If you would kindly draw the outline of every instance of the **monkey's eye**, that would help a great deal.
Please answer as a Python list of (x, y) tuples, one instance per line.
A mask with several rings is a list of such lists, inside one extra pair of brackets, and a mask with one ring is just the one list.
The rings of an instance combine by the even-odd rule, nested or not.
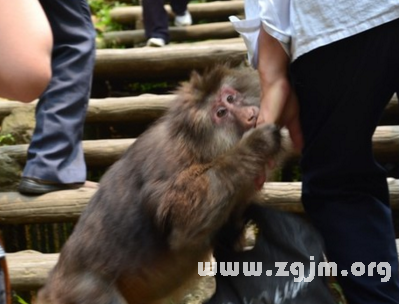
[(226, 101), (230, 103), (234, 102), (234, 98), (235, 99), (233, 95), (228, 95), (226, 100), (228, 100)]
[(225, 108), (219, 108), (216, 114), (218, 118), (219, 117), (220, 118), (225, 116), (227, 113), (227, 109)]

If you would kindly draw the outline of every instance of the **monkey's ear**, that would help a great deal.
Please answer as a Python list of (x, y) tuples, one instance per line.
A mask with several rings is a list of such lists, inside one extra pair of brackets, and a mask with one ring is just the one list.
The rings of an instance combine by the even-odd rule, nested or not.
[(197, 71), (193, 71), (191, 72), (190, 83), (192, 87), (193, 88), (197, 90), (201, 90), (203, 85), (203, 78)]

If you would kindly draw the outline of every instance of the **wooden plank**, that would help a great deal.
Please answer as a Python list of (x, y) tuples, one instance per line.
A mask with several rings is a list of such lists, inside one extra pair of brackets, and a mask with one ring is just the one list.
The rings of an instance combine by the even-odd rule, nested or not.
[[(101, 122), (101, 123), (114, 122), (127, 122), (144, 123), (153, 121), (161, 116), (169, 106), (175, 97), (175, 95), (166, 95), (144, 94), (139, 96), (96, 99), (90, 99), (86, 116), (86, 123)], [(37, 101), (28, 104), (16, 101), (0, 101), (0, 122), (7, 116), (10, 115), (13, 110), (24, 107), (36, 107)]]
[(55, 265), (58, 259), (59, 254), (44, 254), (34, 251), (29, 250), (16, 253), (11, 253), (7, 254), (6, 258), (8, 266), (11, 285), (12, 290), (35, 290), (39, 288), (44, 284), (49, 272)]
[[(15, 253), (7, 254), (7, 260), (10, 276), (11, 286), (13, 290), (36, 290), (43, 285), (50, 271), (55, 265), (60, 254), (43, 254), (39, 252), (31, 251), (22, 251)], [(395, 241), (399, 252), (399, 238)]]
[[(105, 167), (113, 164), (122, 154), (134, 141), (134, 139), (111, 139), (109, 140), (89, 140), (83, 141), (83, 145), (85, 156), (87, 166), (95, 166)], [(26, 161), (26, 155), (28, 147), (27, 143), (22, 145), (6, 146), (0, 146), (0, 153), (6, 153), (10, 157), (14, 159), (21, 164), (24, 164)]]
[(399, 126), (379, 126), (376, 130), (373, 137), (373, 148), (375, 156), (378, 161), (385, 162), (398, 162), (399, 150)]
[(37, 196), (25, 196), (15, 192), (0, 192), (0, 223), (9, 224), (20, 224), (52, 222), (75, 222), (78, 218), (92, 196), (96, 190), (92, 188), (80, 188), (82, 189), (59, 191)]
[[(207, 3), (188, 3), (188, 10), (192, 16), (193, 20), (196, 21), (202, 19), (215, 19), (226, 18), (231, 15), (243, 15), (244, 11), (244, 2), (235, 0), (236, 1), (215, 1)], [(134, 25), (136, 21), (141, 20), (142, 18), (142, 6), (124, 6), (115, 8), (110, 11), (110, 16), (112, 20), (118, 23), (128, 25)], [(173, 15), (170, 5), (165, 5), (165, 8), (168, 14), (171, 19)]]
[[(147, 123), (153, 121), (161, 116), (167, 109), (170, 103), (174, 101), (175, 95), (171, 94), (167, 95), (144, 94), (139, 96), (127, 97), (121, 97), (98, 99), (90, 99), (86, 119), (86, 123), (100, 122), (128, 122)], [(6, 101), (0, 100), (0, 122), (15, 109), (23, 107), (35, 107), (37, 101), (28, 104), (16, 101)], [(399, 109), (397, 97), (395, 94), (385, 109), (384, 115), (386, 116), (399, 118)], [(384, 125), (386, 120), (382, 119), (380, 123)]]
[[(176, 42), (211, 39), (224, 39), (238, 37), (238, 34), (230, 22), (216, 22), (214, 23), (200, 24), (187, 27), (169, 27), (170, 41), (172, 42)], [(146, 41), (145, 30), (128, 30), (109, 32), (103, 34), (103, 40), (107, 46), (112, 46), (112, 47), (120, 45), (127, 46), (133, 46)]]
[[(0, 224), (23, 224), (34, 223), (75, 222), (96, 190), (91, 188), (83, 188), (76, 190), (69, 190), (53, 192), (39, 196), (24, 196), (14, 192), (6, 192), (0, 193)], [(262, 191), (265, 199), (265, 205), (291, 212), (302, 213), (303, 209), (301, 202), (301, 183), (297, 182), (286, 183), (282, 182), (272, 182), (266, 183)], [(393, 209), (399, 209), (399, 180), (389, 178), (388, 181), (390, 192), (391, 205)]]
[[(89, 140), (83, 141), (83, 146), (85, 155), (85, 159), (88, 166), (103, 167), (112, 165), (121, 155), (134, 141), (134, 139), (111, 139), (107, 140)], [(373, 148), (376, 159), (382, 162), (399, 162), (399, 126), (381, 126), (377, 128), (373, 137)], [(25, 164), (28, 145), (24, 145), (4, 146), (0, 146), (0, 153), (4, 153), (21, 164)], [(300, 155), (291, 152), (287, 157), (287, 161), (297, 161)], [(285, 140), (289, 141), (286, 134), (285, 132)]]
[(161, 48), (150, 48), (150, 47), (126, 49), (101, 49), (97, 50), (96, 62), (94, 72), (95, 80), (106, 79), (118, 80), (119, 79), (134, 81), (176, 79), (188, 79), (192, 70), (196, 70), (201, 71), (214, 65), (221, 62), (229, 62), (232, 66), (236, 66), (246, 61), (247, 51), (245, 45), (241, 43), (221, 44), (220, 45), (210, 44), (205, 45), (201, 44), (168, 45)]
[(164, 95), (144, 94), (139, 96), (131, 97), (108, 98), (102, 99), (90, 99), (88, 110), (85, 121), (90, 123), (95, 122), (103, 123), (104, 122), (129, 122), (140, 123), (153, 121), (160, 117), (167, 109), (176, 96), (174, 95)]

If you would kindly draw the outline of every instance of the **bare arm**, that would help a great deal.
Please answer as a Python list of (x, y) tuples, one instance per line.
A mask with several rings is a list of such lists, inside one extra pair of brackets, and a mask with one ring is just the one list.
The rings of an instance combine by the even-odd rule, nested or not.
[(259, 50), (258, 69), (260, 80), (262, 93), (261, 98), (261, 105), (260, 114), (257, 121), (257, 125), (272, 123), (287, 127), (294, 145), (297, 149), (301, 149), (302, 145), (302, 134), (299, 121), (299, 106), (295, 94), (291, 88), (288, 78), (288, 74), (289, 58), (280, 44), (280, 42), (261, 29), (259, 37)]
[(40, 4), (37, 0), (0, 0), (0, 96), (5, 98), (28, 102), (38, 97), (46, 88), (51, 77), (51, 53), (53, 40), (50, 26), (43, 10)]

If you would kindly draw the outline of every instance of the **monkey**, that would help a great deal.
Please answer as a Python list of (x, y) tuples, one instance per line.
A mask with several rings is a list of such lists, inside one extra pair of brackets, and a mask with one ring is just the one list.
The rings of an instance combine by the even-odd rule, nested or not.
[(241, 212), (259, 195), (257, 182), (269, 160), (279, 153), (281, 146), (280, 129), (272, 124), (255, 127), (259, 112), (260, 92), (258, 77), (255, 71), (249, 68), (234, 69), (224, 65), (219, 65), (201, 74), (192, 71), (189, 81), (181, 83), (176, 92), (176, 97), (167, 112), (142, 134), (108, 170), (101, 179), (99, 188), (82, 213), (71, 235), (61, 250), (58, 261), (38, 295), (38, 304), (142, 304), (177, 303), (175, 297), (191, 279), (198, 275), (198, 262), (206, 261), (211, 253), (215, 237), (222, 226)]

